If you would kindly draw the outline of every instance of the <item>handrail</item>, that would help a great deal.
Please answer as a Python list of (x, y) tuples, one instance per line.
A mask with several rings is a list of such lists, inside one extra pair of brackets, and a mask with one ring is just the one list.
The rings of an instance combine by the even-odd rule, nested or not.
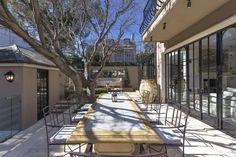
[(143, 11), (143, 20), (139, 30), (141, 34), (145, 31), (148, 26), (155, 16), (158, 11), (162, 8), (164, 4), (167, 0), (148, 0), (148, 1)]

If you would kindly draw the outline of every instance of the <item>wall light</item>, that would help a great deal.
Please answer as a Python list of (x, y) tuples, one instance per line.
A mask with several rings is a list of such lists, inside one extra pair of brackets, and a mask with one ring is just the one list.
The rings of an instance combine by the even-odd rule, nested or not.
[(13, 82), (15, 77), (15, 74), (11, 71), (7, 71), (9, 72), (5, 73), (5, 76), (4, 74), (6, 81), (11, 82)]
[(163, 30), (167, 29), (166, 28), (166, 22), (164, 22), (163, 25)]
[(191, 8), (192, 4), (192, 1), (191, 0), (187, 0), (187, 8)]

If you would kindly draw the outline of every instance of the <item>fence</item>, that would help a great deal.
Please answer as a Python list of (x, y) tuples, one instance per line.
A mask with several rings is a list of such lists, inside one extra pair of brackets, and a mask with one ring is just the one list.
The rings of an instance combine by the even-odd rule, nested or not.
[(0, 98), (0, 142), (2, 142), (11, 137), (15, 134), (21, 130), (21, 96), (19, 95), (15, 96), (7, 97)]

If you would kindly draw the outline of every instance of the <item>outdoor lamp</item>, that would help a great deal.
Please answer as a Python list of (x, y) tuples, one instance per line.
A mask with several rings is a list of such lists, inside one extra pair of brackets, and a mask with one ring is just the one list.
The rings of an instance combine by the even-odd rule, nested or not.
[(167, 29), (166, 28), (166, 22), (164, 22), (163, 25), (163, 30)]
[(115, 92), (113, 93), (112, 94), (112, 102), (117, 102), (117, 93)]
[(11, 82), (13, 82), (15, 77), (15, 74), (11, 71), (7, 71), (9, 72), (5, 73), (5, 76), (4, 74), (6, 81)]
[(191, 0), (187, 0), (187, 8), (191, 8), (192, 3)]

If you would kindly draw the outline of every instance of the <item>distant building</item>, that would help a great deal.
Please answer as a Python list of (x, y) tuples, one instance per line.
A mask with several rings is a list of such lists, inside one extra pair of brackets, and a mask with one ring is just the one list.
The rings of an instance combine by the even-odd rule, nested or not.
[(127, 38), (121, 41), (119, 48), (119, 50), (118, 50), (112, 54), (110, 61), (112, 63), (116, 63), (120, 62), (125, 63), (136, 63), (136, 44), (135, 44), (133, 36), (129, 39), (130, 38)]

